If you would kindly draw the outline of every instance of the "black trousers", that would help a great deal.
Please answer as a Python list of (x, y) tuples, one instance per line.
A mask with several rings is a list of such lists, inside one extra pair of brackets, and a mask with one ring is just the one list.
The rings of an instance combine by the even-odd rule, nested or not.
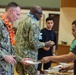
[[(45, 70), (51, 67), (51, 65), (52, 61), (47, 63), (46, 62), (43, 66), (44, 71)], [(39, 65), (38, 63), (38, 70), (41, 71), (42, 66), (41, 62)]]

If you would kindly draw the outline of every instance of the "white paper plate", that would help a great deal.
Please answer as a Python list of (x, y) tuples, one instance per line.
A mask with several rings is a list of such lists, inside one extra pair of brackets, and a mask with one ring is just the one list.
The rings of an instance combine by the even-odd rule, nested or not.
[(60, 65), (65, 66), (69, 66), (71, 64), (67, 63), (60, 63)]
[(29, 60), (24, 61), (29, 64), (38, 64), (42, 62), (36, 62)]

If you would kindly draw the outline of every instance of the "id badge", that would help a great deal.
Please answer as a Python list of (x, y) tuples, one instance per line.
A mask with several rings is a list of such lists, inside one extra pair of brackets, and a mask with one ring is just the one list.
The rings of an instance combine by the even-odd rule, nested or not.
[(39, 36), (39, 40), (42, 40), (42, 33), (40, 33)]

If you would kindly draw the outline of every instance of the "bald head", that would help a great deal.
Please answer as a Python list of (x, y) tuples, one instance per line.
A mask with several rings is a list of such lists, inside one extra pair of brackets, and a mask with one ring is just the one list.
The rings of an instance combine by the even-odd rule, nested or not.
[(33, 14), (37, 11), (39, 10), (42, 11), (42, 8), (39, 6), (35, 6), (37, 5), (33, 6), (30, 10), (30, 13)]
[(42, 8), (39, 6), (36, 5), (34, 6), (30, 9), (30, 14), (34, 15), (34, 18), (38, 19), (36, 20), (40, 20), (40, 19), (42, 16)]

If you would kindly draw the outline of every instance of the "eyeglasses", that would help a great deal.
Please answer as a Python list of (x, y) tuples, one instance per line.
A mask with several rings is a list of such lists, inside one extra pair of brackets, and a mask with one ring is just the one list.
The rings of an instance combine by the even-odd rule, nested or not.
[(36, 11), (36, 13), (41, 14), (42, 14), (42, 12)]

